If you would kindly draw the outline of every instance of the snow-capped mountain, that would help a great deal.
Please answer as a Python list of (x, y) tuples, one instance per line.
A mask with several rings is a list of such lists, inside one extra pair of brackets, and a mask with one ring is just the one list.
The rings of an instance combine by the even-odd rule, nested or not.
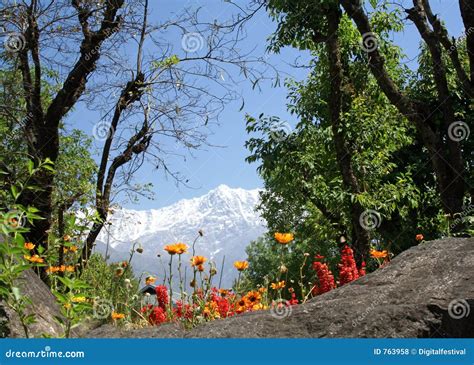
[[(200, 229), (204, 235), (198, 239), (195, 246), (197, 255), (202, 255), (215, 262), (219, 272), (225, 254), (225, 261), (222, 280), (222, 287), (229, 287), (236, 276), (236, 271), (233, 267), (234, 260), (241, 260), (246, 258), (245, 247), (265, 232), (265, 223), (255, 210), (259, 197), (259, 189), (247, 190), (220, 185), (219, 187), (198, 198), (182, 200), (170, 206), (155, 210), (146, 210), (142, 211), (125, 209), (115, 210), (108, 219), (111, 224), (106, 226), (98, 237), (96, 249), (101, 252), (105, 252), (108, 240), (109, 244), (108, 253), (111, 261), (115, 261), (128, 259), (131, 248), (134, 242), (138, 242), (143, 248), (143, 254), (135, 254), (132, 263), (137, 276), (151, 274), (158, 276), (158, 281), (163, 278), (164, 269), (167, 265), (169, 257), (163, 247), (168, 244), (178, 242), (183, 242), (191, 246)], [(189, 280), (191, 271), (188, 263), (191, 255), (191, 251), (183, 256), (184, 267), (188, 267), (187, 272)], [(161, 260), (156, 256), (161, 253)]]

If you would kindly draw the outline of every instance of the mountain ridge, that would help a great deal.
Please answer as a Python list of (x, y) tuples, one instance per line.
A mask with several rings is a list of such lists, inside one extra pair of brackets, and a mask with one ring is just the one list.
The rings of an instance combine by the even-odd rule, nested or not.
[[(237, 275), (232, 266), (232, 261), (246, 259), (245, 248), (251, 241), (256, 239), (266, 231), (266, 225), (255, 209), (259, 201), (259, 193), (261, 189), (248, 190), (240, 188), (232, 188), (222, 184), (202, 196), (190, 199), (182, 199), (172, 205), (158, 209), (136, 210), (121, 208), (114, 211), (109, 220), (111, 224), (106, 226), (99, 236), (97, 242), (96, 251), (103, 253), (107, 250), (110, 255), (109, 261), (116, 261), (128, 259), (131, 248), (135, 242), (143, 248), (143, 254), (136, 254), (132, 262), (136, 276), (150, 274), (162, 276), (166, 265), (161, 260), (157, 259), (157, 255), (162, 255), (162, 259), (166, 259), (164, 245), (176, 242), (186, 242), (190, 247), (201, 229), (204, 235), (199, 238), (196, 244), (196, 254), (205, 256), (216, 264), (219, 270), (225, 254), (226, 263), (223, 274), (223, 285), (230, 286)], [(109, 249), (105, 248), (109, 241)], [(191, 258), (191, 251), (187, 256)]]

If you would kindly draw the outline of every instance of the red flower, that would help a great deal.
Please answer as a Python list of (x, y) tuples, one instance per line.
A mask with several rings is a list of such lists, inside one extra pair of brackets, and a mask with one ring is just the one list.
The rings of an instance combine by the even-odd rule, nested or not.
[(155, 289), (159, 307), (165, 310), (167, 305), (169, 305), (169, 300), (167, 287), (163, 285), (160, 285), (155, 287)]
[(315, 286), (313, 289), (313, 294), (321, 294), (330, 291), (336, 287), (333, 274), (329, 269), (327, 264), (319, 262), (318, 260), (313, 263), (313, 268), (316, 272), (319, 282), (319, 286)]
[(299, 302), (300, 301), (296, 298), (296, 294), (293, 292), (291, 296), (291, 299), (288, 301), (287, 302), (288, 305), (297, 305)]
[(341, 262), (339, 265), (339, 281), (341, 286), (354, 280), (358, 279), (360, 275), (353, 255), (353, 251), (350, 247), (346, 245), (342, 250), (341, 255)]
[(182, 302), (181, 301), (177, 301), (176, 303), (176, 307), (174, 310), (174, 311), (178, 318), (192, 319), (193, 315), (193, 308), (191, 305), (187, 304), (183, 306)]
[(320, 260), (325, 258), (326, 257), (319, 254), (318, 253), (315, 257), (316, 260)]
[(149, 316), (149, 322), (154, 325), (157, 325), (163, 323), (167, 321), (167, 318), (165, 310), (163, 308), (159, 306), (155, 306), (151, 312)]
[(418, 241), (422, 241), (424, 238), (423, 234), (417, 234), (416, 236), (416, 240)]

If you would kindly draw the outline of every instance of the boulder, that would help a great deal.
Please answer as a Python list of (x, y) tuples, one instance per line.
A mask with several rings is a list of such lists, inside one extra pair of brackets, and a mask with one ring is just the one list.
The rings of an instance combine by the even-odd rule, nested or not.
[[(36, 316), (36, 322), (28, 327), (30, 337), (40, 337), (44, 335), (55, 337), (60, 337), (63, 333), (61, 326), (55, 321), (54, 316), (60, 316), (60, 311), (54, 296), (47, 285), (31, 270), (27, 270), (22, 275), (18, 283), (22, 295), (28, 296), (32, 303), (27, 309), (27, 314), (34, 313)], [(0, 338), (7, 337), (25, 337), (24, 331), (16, 313), (7, 306), (4, 302), (0, 301)]]
[(302, 305), (285, 308), (279, 311), (259, 311), (210, 322), (187, 331), (171, 324), (134, 330), (125, 330), (108, 325), (97, 328), (89, 333), (87, 337), (134, 337), (143, 338), (158, 337), (215, 338), (254, 337), (258, 338), (271, 337), (275, 338), (302, 337), (322, 338), (327, 337), (368, 337), (372, 338), (389, 337), (393, 338), (424, 337), (474, 337), (474, 238), (448, 238), (419, 244), (407, 250), (396, 257), (386, 266), (351, 283), (317, 297)]

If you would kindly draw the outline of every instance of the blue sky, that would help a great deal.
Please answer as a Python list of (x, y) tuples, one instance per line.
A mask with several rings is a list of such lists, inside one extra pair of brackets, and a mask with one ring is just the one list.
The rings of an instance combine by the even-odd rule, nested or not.
[[(252, 90), (250, 83), (239, 84), (236, 88), (245, 98), (244, 110), (240, 111), (241, 101), (229, 104), (220, 117), (220, 125), (211, 127), (209, 139), (210, 144), (224, 147), (209, 147), (182, 158), (170, 159), (171, 167), (187, 177), (191, 188), (183, 186), (176, 186), (175, 181), (149, 166), (144, 166), (136, 176), (141, 183), (150, 182), (154, 184), (155, 200), (141, 199), (139, 204), (127, 205), (127, 207), (140, 210), (166, 206), (184, 198), (190, 198), (202, 195), (221, 184), (250, 189), (263, 186), (255, 170), (256, 164), (250, 165), (243, 160), (249, 154), (243, 145), (248, 137), (245, 131), (245, 121), (244, 117), (246, 113), (256, 116), (262, 113), (279, 116), (293, 125), (297, 122), (286, 110), (286, 90), (284, 86), (275, 88), (268, 82), (261, 85), (261, 90)], [(211, 19), (225, 20), (230, 16), (230, 5), (222, 0), (192, 1), (151, 0), (151, 21), (160, 21), (180, 12), (184, 7), (193, 8), (201, 5), (203, 13)], [(276, 26), (263, 10), (248, 23), (246, 29), (248, 36), (241, 48), (254, 49), (255, 55), (264, 55), (267, 39)], [(435, 12), (439, 13), (453, 36), (459, 36), (463, 30), (457, 2), (452, 0), (432, 0), (432, 6)], [(302, 52), (286, 48), (281, 54), (269, 56), (268, 61), (284, 72), (297, 79), (303, 79), (308, 71), (302, 69), (296, 69), (291, 66), (297, 58), (301, 58)], [(100, 119), (98, 115), (88, 110), (84, 105), (80, 105), (71, 115), (67, 122), (69, 126), (79, 127), (91, 135), (93, 125)], [(402, 46), (409, 59), (416, 58), (420, 40), (416, 30), (410, 24), (403, 33), (395, 35), (396, 42)], [(174, 46), (179, 46), (182, 38), (170, 39)], [(403, 1), (407, 8), (412, 1)], [(411, 60), (411, 66), (416, 61)]]

